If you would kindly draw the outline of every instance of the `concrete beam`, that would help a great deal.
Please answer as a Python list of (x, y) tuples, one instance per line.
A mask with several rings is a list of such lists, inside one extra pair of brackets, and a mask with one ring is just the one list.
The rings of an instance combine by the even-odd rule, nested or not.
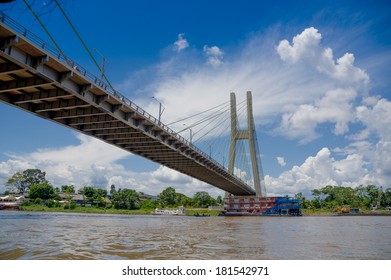
[(13, 102), (16, 104), (26, 103), (40, 101), (49, 101), (47, 100), (66, 98), (72, 95), (63, 90), (58, 89), (54, 89), (52, 90), (44, 91), (42, 90), (37, 92), (31, 93), (27, 93), (23, 95), (18, 96), (18, 98)]
[(7, 92), (11, 91), (24, 90), (34, 88), (45, 85), (51, 84), (53, 83), (44, 80), (40, 78), (26, 78), (28, 79), (24, 79), (14, 80), (0, 84), (0, 92)]
[(71, 126), (86, 125), (90, 124), (107, 123), (114, 123), (119, 121), (115, 119), (110, 116), (106, 115), (102, 115), (100, 116), (78, 117), (79, 118), (69, 119), (64, 120), (67, 121), (64, 123)]
[(37, 104), (34, 111), (38, 113), (46, 111), (51, 111), (68, 110), (78, 108), (84, 108), (91, 107), (91, 105), (79, 99), (71, 99), (69, 100), (64, 100), (47, 103), (45, 103)]
[(19, 37), (16, 35), (12, 35), (7, 37), (1, 38), (0, 43), (0, 49), (4, 50), (11, 47), (12, 46), (19, 42)]
[(14, 64), (8, 63), (1, 63), (0, 66), (0, 75), (7, 75), (17, 73), (22, 71), (26, 71), (26, 70)]
[(120, 134), (114, 134), (114, 133), (107, 136), (108, 137), (102, 137), (106, 140), (111, 141), (116, 140), (133, 139), (151, 139), (151, 142), (157, 142), (152, 140), (151, 138), (139, 133), (140, 132), (130, 132), (124, 135)]
[(89, 124), (84, 126), (83, 131), (88, 131), (105, 130), (114, 130), (120, 128), (128, 128), (129, 126), (119, 121), (115, 123), (103, 123)]
[(93, 134), (98, 137), (106, 136), (110, 136), (127, 135), (131, 135), (132, 133), (136, 133), (133, 129), (125, 128), (116, 128), (118, 129), (103, 130), (95, 131)]
[(64, 111), (55, 112), (53, 119), (56, 120), (72, 118), (80, 117), (95, 116), (103, 115), (107, 114), (94, 107), (88, 107), (86, 108), (80, 108), (72, 109)]

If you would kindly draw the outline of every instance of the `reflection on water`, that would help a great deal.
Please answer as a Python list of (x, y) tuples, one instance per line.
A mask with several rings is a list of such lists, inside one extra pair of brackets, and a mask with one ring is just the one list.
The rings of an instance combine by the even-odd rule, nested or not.
[(1, 228), (0, 233), (0, 259), (391, 259), (391, 217), (218, 217), (135, 216), (55, 213), (35, 213), (0, 211)]

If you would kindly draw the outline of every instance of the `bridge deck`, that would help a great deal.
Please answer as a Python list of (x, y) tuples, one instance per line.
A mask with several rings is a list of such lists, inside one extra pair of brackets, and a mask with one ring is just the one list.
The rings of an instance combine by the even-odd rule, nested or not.
[(58, 51), (0, 12), (0, 101), (54, 122), (102, 140), (108, 143), (188, 175), (236, 195), (251, 195), (255, 194), (253, 189), (203, 152), (138, 106), (114, 90), (76, 63), (61, 55)]

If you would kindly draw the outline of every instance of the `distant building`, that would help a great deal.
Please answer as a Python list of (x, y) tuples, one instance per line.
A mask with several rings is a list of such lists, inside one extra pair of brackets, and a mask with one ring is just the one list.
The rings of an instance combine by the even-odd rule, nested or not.
[(84, 195), (80, 194), (75, 194), (71, 195), (71, 200), (76, 202), (76, 204), (81, 205), (83, 205), (85, 200)]
[(157, 201), (155, 200), (160, 200), (160, 197), (159, 196), (155, 196), (146, 194), (140, 194), (139, 196), (139, 200), (143, 201), (144, 200), (148, 200), (146, 199)]
[(358, 214), (359, 212), (359, 208), (350, 208), (350, 209), (349, 213), (352, 214)]

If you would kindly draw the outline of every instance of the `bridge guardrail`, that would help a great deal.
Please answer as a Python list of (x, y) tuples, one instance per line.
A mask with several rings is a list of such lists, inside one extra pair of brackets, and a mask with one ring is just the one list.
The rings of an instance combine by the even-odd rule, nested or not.
[[(56, 48), (47, 43), (39, 37), (2, 12), (0, 10), (0, 20), (21, 35), (48, 52), (59, 60), (64, 62), (72, 68), (76, 70), (88, 80), (92, 83), (97, 85), (103, 89), (109, 94), (119, 99), (124, 103), (141, 114), (153, 123), (193, 149), (206, 158), (207, 158), (222, 169), (228, 171), (225, 167), (210, 156), (166, 125), (159, 121), (154, 117), (122, 94), (115, 90), (102, 80), (77, 63), (72, 60), (63, 54)], [(247, 185), (241, 178), (231, 174), (237, 179)]]

